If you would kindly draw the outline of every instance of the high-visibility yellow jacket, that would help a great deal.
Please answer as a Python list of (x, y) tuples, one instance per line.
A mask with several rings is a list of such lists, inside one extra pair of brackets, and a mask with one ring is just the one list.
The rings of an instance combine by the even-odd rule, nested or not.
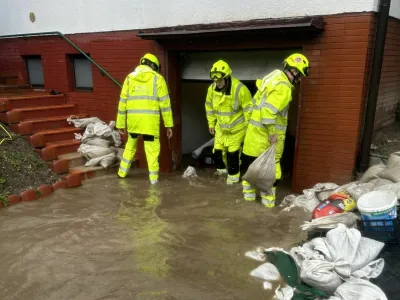
[(121, 91), (116, 124), (116, 128), (122, 129), (127, 128), (128, 133), (146, 134), (158, 137), (160, 130), (160, 111), (162, 115), (165, 127), (173, 127), (173, 119), (168, 90), (167, 85), (162, 75), (154, 71), (149, 67), (144, 65), (140, 65), (130, 74), (126, 77)]
[(243, 150), (245, 154), (256, 157), (269, 148), (270, 144), (269, 139), (269, 135), (277, 134), (278, 138), (278, 142), (276, 146), (277, 157), (282, 154), (284, 143), (283, 144), (288, 123), (288, 119), (289, 105), (292, 99), (292, 90), (293, 86), (288, 79), (282, 70), (275, 70), (266, 76), (261, 80), (258, 79), (256, 83), (258, 90), (253, 99), (254, 103), (254, 107), (246, 134)]
[(247, 87), (238, 80), (238, 79), (231, 77), (231, 88), (229, 94), (224, 94), (215, 90), (217, 84), (213, 83), (208, 89), (205, 106), (209, 128), (214, 128), (223, 132), (234, 133), (245, 129), (250, 118), (253, 105), (251, 94)]

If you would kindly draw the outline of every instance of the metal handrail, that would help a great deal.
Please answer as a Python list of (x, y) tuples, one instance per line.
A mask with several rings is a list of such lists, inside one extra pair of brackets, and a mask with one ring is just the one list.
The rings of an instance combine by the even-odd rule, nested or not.
[(115, 84), (121, 88), (122, 88), (122, 85), (103, 68), (91, 58), (73, 42), (63, 34), (62, 33), (57, 31), (52, 31), (54, 32), (46, 32), (32, 33), (20, 34), (6, 35), (0, 36), (0, 39), (17, 38), (21, 37), (22, 38), (36, 36), (52, 36), (56, 35), (61, 37), (77, 50), (83, 55), (93, 64), (103, 73), (112, 80)]

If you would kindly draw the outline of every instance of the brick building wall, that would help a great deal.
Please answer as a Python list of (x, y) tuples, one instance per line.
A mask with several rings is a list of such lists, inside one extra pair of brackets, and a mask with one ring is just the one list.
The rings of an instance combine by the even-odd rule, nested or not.
[[(302, 46), (312, 65), (310, 77), (302, 83), (301, 90), (293, 185), (295, 191), (310, 187), (319, 182), (335, 182), (339, 184), (351, 181), (359, 145), (360, 129), (365, 105), (366, 87), (371, 55), (371, 34), (375, 19), (373, 13), (332, 15), (324, 18), (326, 23), (324, 32), (310, 41), (304, 41), (294, 45), (285, 41), (257, 40), (240, 45), (231, 40), (225, 45), (206, 45), (218, 49), (239, 49), (279, 47)], [(78, 53), (61, 38), (47, 37), (0, 41), (0, 72), (13, 69), (21, 74), (21, 82), (28, 81), (22, 55), (42, 55), (46, 89), (54, 89), (68, 93), (68, 101), (78, 105), (80, 111), (99, 117), (107, 121), (115, 119), (120, 89), (108, 78), (101, 75), (96, 67), (92, 67), (94, 88), (92, 92), (73, 91), (71, 67), (67, 54)], [(168, 53), (157, 43), (139, 39), (134, 31), (71, 35), (68, 36), (121, 83), (126, 75), (136, 66), (141, 55), (147, 51), (155, 52), (160, 58), (169, 81), (180, 72), (170, 63), (178, 58)], [(161, 171), (170, 170), (170, 164), (171, 150), (166, 139), (162, 137)], [(179, 88), (170, 82), (171, 86), (172, 105), (175, 119), (179, 120)], [(180, 144), (181, 131), (178, 131), (173, 143), (176, 152)], [(141, 147), (138, 152), (139, 160), (144, 161)], [(187, 47), (200, 50), (194, 43)]]
[(397, 105), (400, 100), (400, 24), (400, 20), (398, 19), (390, 18), (387, 33), (385, 44), (384, 57), (381, 76), (375, 120), (374, 129), (376, 130), (391, 124), (395, 121)]

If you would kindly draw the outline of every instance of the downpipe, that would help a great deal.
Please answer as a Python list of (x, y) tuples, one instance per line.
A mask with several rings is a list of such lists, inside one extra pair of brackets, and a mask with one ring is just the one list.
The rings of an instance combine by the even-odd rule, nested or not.
[(375, 41), (371, 74), (368, 91), (367, 102), (361, 146), (359, 162), (359, 172), (362, 173), (368, 169), (369, 165), (369, 160), (370, 148), (372, 141), (378, 96), (384, 52), (384, 51), (389, 15), (391, 0), (380, 0), (377, 24), (376, 29)]

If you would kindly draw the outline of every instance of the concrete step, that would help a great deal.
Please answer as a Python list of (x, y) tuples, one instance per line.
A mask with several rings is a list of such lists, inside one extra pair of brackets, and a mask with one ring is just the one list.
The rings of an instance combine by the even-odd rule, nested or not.
[(76, 152), (80, 145), (80, 141), (78, 140), (67, 140), (65, 141), (55, 142), (51, 143), (47, 143), (44, 148), (35, 150), (42, 158), (45, 161), (52, 161), (57, 159), (59, 155), (70, 153), (72, 152)]
[(83, 166), (86, 162), (87, 161), (83, 155), (77, 152), (73, 152), (71, 153), (70, 153), (59, 155), (57, 160), (51, 162), (47, 162), (49, 163), (49, 167), (57, 174), (61, 174), (68, 173), (70, 168), (79, 167), (79, 166)]
[(91, 179), (95, 177), (98, 177), (113, 174), (116, 176), (118, 167), (119, 167), (119, 162), (118, 162), (105, 169), (100, 166), (93, 167), (77, 166), (79, 167), (70, 168), (69, 171), (70, 174), (80, 174), (82, 182), (84, 180)]
[(76, 105), (66, 104), (64, 105), (45, 106), (36, 108), (30, 108), (14, 109), (6, 113), (7, 117), (7, 123), (9, 124), (18, 123), (24, 121), (41, 118), (47, 118), (63, 116), (68, 115), (73, 115), (76, 110)]
[(0, 112), (10, 111), (13, 109), (18, 109), (39, 107), (44, 106), (61, 105), (65, 104), (65, 95), (51, 95), (39, 92), (35, 93), (28, 93), (30, 94), (20, 95), (8, 96), (0, 95)]
[(0, 94), (8, 94), (12, 93), (15, 94), (20, 93), (24, 93), (27, 91), (32, 91), (32, 86), (28, 84), (0, 84)]
[[(23, 121), (17, 124), (11, 124), (11, 129), (16, 133), (23, 135), (28, 135), (36, 133), (40, 131), (47, 130), (52, 130), (60, 128), (71, 127), (75, 126), (72, 124), (68, 124), (67, 120), (71, 115), (65, 115), (61, 116), (39, 119), (35, 119)], [(90, 116), (87, 114), (77, 114), (76, 117), (81, 118), (86, 118)]]
[(83, 134), (84, 130), (80, 128), (70, 127), (68, 128), (62, 128), (51, 130), (39, 131), (36, 133), (30, 136), (30, 143), (33, 147), (37, 148), (40, 147), (44, 147), (46, 144), (54, 142), (59, 142), (67, 140), (70, 140), (75, 138), (75, 133), (79, 133)]

